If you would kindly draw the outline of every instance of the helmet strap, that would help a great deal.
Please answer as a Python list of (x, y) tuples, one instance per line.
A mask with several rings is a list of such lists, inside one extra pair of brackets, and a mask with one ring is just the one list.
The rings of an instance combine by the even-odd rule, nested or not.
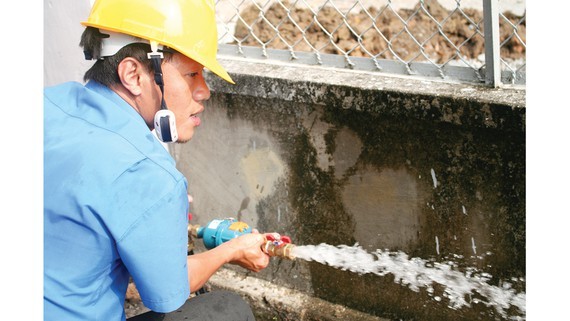
[(157, 137), (164, 142), (176, 142), (178, 139), (178, 133), (177, 133), (175, 116), (173, 112), (167, 109), (164, 97), (164, 84), (161, 66), (161, 62), (163, 58), (163, 53), (158, 51), (158, 46), (157, 42), (152, 41), (150, 42), (151, 48), (151, 52), (147, 54), (148, 57), (151, 61), (154, 71), (154, 80), (159, 87), (162, 95), (161, 104), (161, 109), (154, 115), (154, 121)]
[(156, 83), (159, 87), (161, 91), (162, 95), (161, 105), (161, 109), (167, 109), (165, 102), (164, 95), (164, 84), (162, 71), (161, 66), (161, 62), (163, 58), (163, 53), (158, 51), (158, 44), (152, 40), (150, 44), (151, 46), (151, 52), (147, 54), (148, 58), (150, 59), (153, 66), (154, 72), (154, 79)]

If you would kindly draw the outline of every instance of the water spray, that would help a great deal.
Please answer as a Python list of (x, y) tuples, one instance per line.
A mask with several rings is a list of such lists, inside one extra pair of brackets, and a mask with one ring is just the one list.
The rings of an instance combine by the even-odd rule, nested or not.
[[(374, 274), (380, 276), (390, 274), (394, 275), (396, 282), (417, 292), (422, 288), (426, 288), (429, 294), (433, 295), (433, 283), (441, 284), (444, 288), (443, 296), (449, 300), (449, 307), (455, 309), (471, 306), (471, 303), (482, 303), (488, 306), (493, 306), (498, 313), (506, 318), (506, 311), (512, 306), (516, 307), (524, 318), (526, 311), (526, 293), (517, 291), (507, 283), (500, 287), (487, 284), (490, 276), (474, 270), (463, 273), (457, 270), (452, 266), (445, 263), (431, 262), (418, 258), (411, 258), (403, 252), (393, 252), (377, 250), (371, 253), (365, 250), (357, 244), (353, 246), (342, 245), (334, 246), (326, 244), (314, 245), (293, 245), (289, 237), (265, 233), (266, 241), (261, 249), (270, 256), (294, 260), (311, 261), (359, 274)], [(196, 225), (188, 225), (189, 241), (193, 237), (203, 240), (204, 245), (208, 250), (232, 239), (252, 232), (252, 228), (247, 224), (231, 218), (212, 220), (204, 226)], [(483, 298), (479, 299), (468, 300), (472, 293), (477, 293)], [(433, 296), (437, 302), (443, 299), (438, 296)]]
[[(500, 286), (494, 286), (487, 283), (492, 276), (473, 268), (464, 273), (459, 271), (449, 262), (433, 262), (415, 257), (410, 258), (406, 253), (400, 251), (394, 252), (379, 250), (372, 252), (367, 251), (357, 244), (353, 246), (343, 245), (335, 246), (323, 243), (318, 245), (301, 245), (294, 247), (292, 255), (298, 260), (313, 261), (345, 271), (361, 274), (374, 274), (380, 276), (390, 274), (394, 275), (395, 282), (418, 293), (421, 288), (425, 288), (430, 296), (437, 301), (441, 301), (443, 298), (434, 294), (433, 284), (436, 283), (444, 287), (443, 296), (449, 300), (448, 306), (453, 309), (458, 309), (464, 307), (470, 307), (472, 303), (480, 303), (494, 307), (499, 314), (506, 318), (508, 308), (517, 307), (523, 319), (526, 313), (526, 293), (514, 289), (510, 283), (505, 282)], [(481, 296), (480, 298), (468, 299), (475, 293)]]

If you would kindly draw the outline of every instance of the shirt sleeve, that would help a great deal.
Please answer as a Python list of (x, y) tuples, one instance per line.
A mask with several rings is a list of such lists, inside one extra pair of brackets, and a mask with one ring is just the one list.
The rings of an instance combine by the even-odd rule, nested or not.
[(188, 299), (190, 292), (187, 270), (187, 219), (188, 203), (185, 180), (181, 180), (165, 193), (150, 207), (127, 229), (125, 233), (117, 242), (117, 248), (123, 262), (133, 278), (145, 306), (154, 311), (161, 313), (170, 312), (178, 308)]

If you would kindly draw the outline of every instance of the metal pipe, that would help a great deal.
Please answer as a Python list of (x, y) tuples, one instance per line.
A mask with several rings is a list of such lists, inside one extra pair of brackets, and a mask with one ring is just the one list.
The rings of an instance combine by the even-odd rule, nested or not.
[(188, 224), (188, 237), (191, 238), (198, 238), (197, 232), (200, 227), (201, 227), (200, 225), (196, 225)]
[(486, 84), (497, 89), (501, 84), (500, 48), (499, 10), (498, 0), (483, 0), (484, 26), (485, 52), (485, 60)]
[[(262, 250), (270, 256), (275, 257), (280, 257), (292, 260), (296, 258), (292, 255), (292, 250), (295, 246), (294, 244), (282, 242), (283, 241), (277, 242), (273, 240), (267, 240), (263, 246), (262, 244)], [(201, 228), (201, 225), (194, 225), (188, 224), (188, 240), (189, 238), (188, 247), (189, 251), (194, 248), (193, 240), (202, 237), (202, 235), (198, 233)]]
[(267, 241), (263, 247), (263, 249), (269, 256), (276, 257), (280, 257), (285, 258), (290, 260), (294, 260), (295, 258), (292, 253), (292, 249), (296, 246), (294, 244), (288, 243), (277, 245), (276, 245), (271, 241)]

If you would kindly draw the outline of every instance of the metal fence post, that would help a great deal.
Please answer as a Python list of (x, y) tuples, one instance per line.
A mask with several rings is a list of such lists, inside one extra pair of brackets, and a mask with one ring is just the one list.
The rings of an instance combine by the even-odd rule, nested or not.
[(485, 66), (486, 64), (485, 73), (485, 83), (488, 85), (496, 88), (501, 85), (500, 47), (499, 13), (498, 0), (483, 0), (484, 27), (485, 47)]

